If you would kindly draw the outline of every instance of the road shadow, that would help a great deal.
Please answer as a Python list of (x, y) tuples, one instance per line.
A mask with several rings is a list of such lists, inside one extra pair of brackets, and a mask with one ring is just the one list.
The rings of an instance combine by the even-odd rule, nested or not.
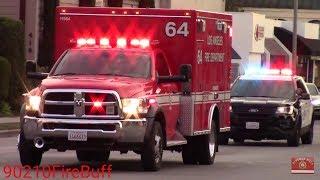
[(251, 147), (249, 146), (265, 147), (288, 147), (287, 143), (286, 142), (268, 141), (246, 141), (243, 143), (233, 143), (233, 142), (228, 145), (229, 146), (247, 146)]
[[(112, 165), (112, 173), (117, 172), (144, 172), (140, 159), (134, 160), (115, 160), (111, 159), (107, 163), (89, 162), (84, 162), (80, 163), (80, 162), (61, 165), (60, 165), (54, 169), (57, 171), (66, 171), (66, 169), (78, 169), (80, 172), (83, 165), (88, 166), (92, 169), (94, 170), (98, 170), (104, 165)], [(178, 161), (163, 161), (162, 164), (161, 170), (166, 169), (181, 168), (186, 167), (182, 162)], [(49, 167), (51, 167), (54, 165), (48, 165), (44, 164), (39, 167), (45, 169)]]

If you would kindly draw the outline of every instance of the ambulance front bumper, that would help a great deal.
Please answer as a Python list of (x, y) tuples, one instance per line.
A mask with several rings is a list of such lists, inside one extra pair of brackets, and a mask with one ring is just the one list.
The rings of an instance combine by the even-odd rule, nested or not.
[(101, 140), (110, 142), (115, 143), (143, 143), (147, 126), (147, 118), (135, 119), (113, 120), (106, 120), (84, 119), (66, 119), (44, 118), (40, 118), (25, 116), (22, 128), (26, 139), (28, 140), (32, 140), (39, 137), (43, 138), (60, 139), (68, 140), (70, 133), (75, 132), (85, 132), (87, 141), (93, 140)]

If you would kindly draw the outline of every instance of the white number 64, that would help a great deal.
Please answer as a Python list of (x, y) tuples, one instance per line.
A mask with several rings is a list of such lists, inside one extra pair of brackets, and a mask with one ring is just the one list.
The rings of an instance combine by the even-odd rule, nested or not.
[(177, 35), (184, 35), (182, 36), (187, 37), (189, 33), (188, 28), (188, 24), (187, 22), (183, 22), (179, 28), (177, 30), (176, 25), (176, 23), (172, 22), (168, 22), (166, 25), (165, 31), (167, 36), (172, 37), (173, 37)]

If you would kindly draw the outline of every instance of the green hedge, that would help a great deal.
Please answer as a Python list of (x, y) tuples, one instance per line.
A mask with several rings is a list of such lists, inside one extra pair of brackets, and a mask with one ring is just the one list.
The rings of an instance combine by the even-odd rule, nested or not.
[(6, 100), (8, 96), (9, 89), (9, 85), (11, 73), (11, 66), (7, 59), (4, 59), (6, 58), (0, 56), (0, 78), (1, 76), (0, 85), (0, 102), (6, 101)]
[(9, 86), (8, 101), (9, 104), (13, 110), (13, 111), (18, 112), (20, 108), (21, 102), (21, 94), (25, 92), (24, 85), (22, 85), (26, 82), (25, 73), (25, 61), (24, 30), (24, 26), (20, 21), (16, 21), (5, 17), (0, 17), (0, 56), (4, 57), (8, 60), (11, 65), (11, 73)]

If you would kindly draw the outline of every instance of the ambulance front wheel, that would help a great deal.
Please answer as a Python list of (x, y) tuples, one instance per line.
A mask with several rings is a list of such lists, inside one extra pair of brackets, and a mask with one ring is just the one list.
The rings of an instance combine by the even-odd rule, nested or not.
[(141, 159), (144, 170), (149, 171), (156, 171), (160, 169), (162, 161), (163, 150), (164, 146), (164, 137), (162, 132), (162, 128), (160, 122), (156, 121), (153, 124), (153, 125), (150, 137), (148, 140), (145, 140), (143, 149), (141, 153)]

